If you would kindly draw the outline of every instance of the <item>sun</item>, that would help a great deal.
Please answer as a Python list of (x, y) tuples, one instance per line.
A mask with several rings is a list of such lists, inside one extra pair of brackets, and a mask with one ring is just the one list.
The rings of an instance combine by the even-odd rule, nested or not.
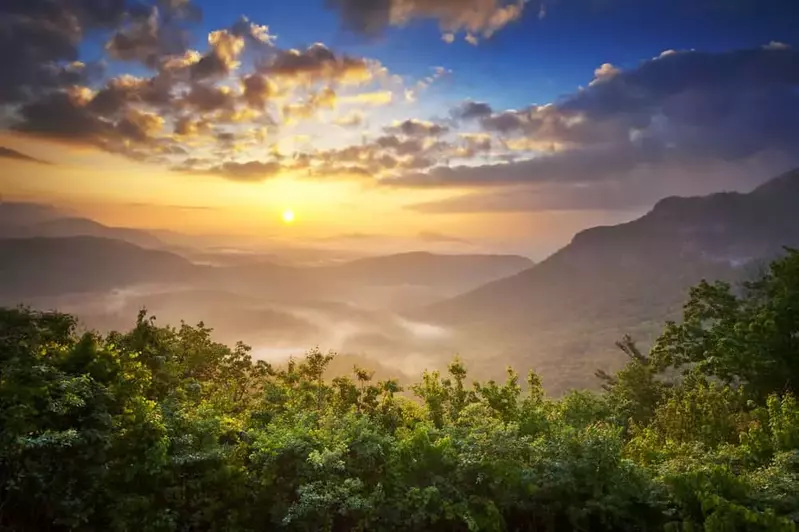
[(295, 219), (295, 217), (294, 212), (290, 209), (285, 209), (282, 214), (282, 218), (283, 222), (287, 224), (291, 224)]

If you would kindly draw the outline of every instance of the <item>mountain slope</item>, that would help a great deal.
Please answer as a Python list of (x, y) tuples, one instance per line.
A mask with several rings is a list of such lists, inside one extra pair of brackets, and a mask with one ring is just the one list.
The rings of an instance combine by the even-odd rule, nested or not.
[(158, 248), (163, 247), (163, 242), (153, 235), (143, 230), (120, 227), (110, 227), (86, 218), (74, 217), (58, 217), (25, 224), (6, 224), (1, 229), (2, 238), (30, 238), (41, 237), (52, 238), (84, 236), (120, 240), (142, 247), (151, 248)]
[(143, 230), (121, 227), (110, 227), (89, 219), (76, 217), (74, 218), (61, 218), (45, 221), (35, 225), (29, 229), (35, 236), (52, 237), (88, 236), (103, 238), (121, 240), (146, 248), (158, 248), (163, 246), (163, 242), (153, 235)]
[(4, 239), (0, 241), (0, 293), (7, 299), (11, 298), (81, 292), (101, 291), (146, 282), (191, 282), (203, 270), (181, 257), (164, 251), (144, 249), (124, 241), (82, 236), (65, 238), (42, 238)]
[(533, 262), (524, 257), (512, 255), (457, 255), (435, 254), (427, 252), (410, 252), (391, 255), (358, 259), (339, 266), (323, 269), (327, 274), (344, 280), (361, 281), (367, 284), (382, 285), (395, 285), (400, 284), (428, 286), (478, 284), (517, 273), (532, 266)]
[(0, 236), (3, 236), (8, 228), (17, 228), (64, 216), (64, 212), (51, 205), (27, 202), (15, 202), (3, 201), (0, 196)]
[(570, 244), (537, 265), (514, 276), (490, 283), (470, 292), (423, 309), (415, 317), (469, 331), (477, 350), (490, 348), (509, 363), (520, 360), (533, 363), (551, 383), (556, 381), (560, 387), (584, 384), (577, 375), (590, 375), (590, 366), (617, 366), (623, 359), (613, 350), (613, 341), (630, 332), (646, 343), (666, 318), (677, 314), (690, 286), (702, 279), (738, 279), (752, 274), (752, 261), (777, 255), (784, 246), (799, 246), (799, 170), (772, 180), (748, 194), (724, 193), (704, 197), (664, 199), (643, 217), (626, 224), (588, 229), (576, 235)]
[[(359, 297), (373, 300), (386, 299), (385, 290), (407, 293), (410, 287), (418, 287), (438, 296), (427, 297), (429, 301), (470, 289), (483, 283), (523, 269), (531, 263), (522, 257), (502, 256), (451, 256), (416, 253), (367, 259), (329, 267), (290, 267), (255, 259), (252, 263), (217, 267), (198, 265), (174, 253), (137, 246), (121, 239), (98, 238), (93, 236), (62, 236), (55, 238), (47, 237), (0, 239), (0, 256), (4, 257), (0, 269), (0, 294), (7, 298), (102, 291), (142, 283), (194, 284), (201, 288), (211, 288), (268, 299), (292, 301), (311, 299), (326, 299), (353, 302)], [(117, 231), (87, 220), (76, 219), (70, 222), (71, 229), (100, 227)], [(66, 226), (58, 219), (53, 232), (60, 234)]]

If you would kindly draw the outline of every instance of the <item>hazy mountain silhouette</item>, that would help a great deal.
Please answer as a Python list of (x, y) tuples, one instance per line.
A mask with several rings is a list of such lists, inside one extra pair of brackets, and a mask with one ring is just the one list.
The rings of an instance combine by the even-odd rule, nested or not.
[(613, 342), (628, 332), (647, 343), (664, 319), (676, 315), (689, 287), (703, 278), (733, 280), (748, 277), (760, 261), (778, 254), (784, 246), (799, 247), (799, 169), (772, 180), (749, 193), (721, 193), (703, 197), (665, 198), (643, 217), (625, 224), (588, 229), (577, 234), (569, 244), (545, 260), (516, 275), (490, 283), (462, 295), (425, 308), (413, 316), (470, 331), (476, 350), (491, 349), (504, 364), (522, 360), (542, 371), (554, 388), (582, 385), (590, 365), (614, 366), (624, 358), (616, 355)]
[(80, 236), (64, 238), (38, 237), (34, 238), (16, 238), (0, 240), (0, 292), (5, 298), (59, 294), (63, 293), (100, 291), (147, 282), (190, 282), (198, 278), (201, 269), (183, 258), (167, 252), (142, 248), (124, 241), (93, 237)]
[(6, 233), (13, 229), (18, 229), (22, 227), (65, 216), (67, 215), (61, 210), (51, 205), (26, 202), (13, 202), (3, 201), (0, 195), (0, 235), (11, 236)]
[(7, 224), (2, 227), (2, 235), (7, 238), (58, 237), (88, 236), (126, 241), (141, 247), (152, 248), (159, 248), (165, 245), (162, 241), (146, 231), (137, 229), (121, 227), (111, 227), (86, 218), (74, 217), (57, 217), (26, 224)]
[(324, 268), (327, 275), (336, 276), (354, 282), (363, 282), (379, 285), (393, 285), (400, 284), (428, 286), (461, 286), (470, 284), (481, 279), (485, 281), (514, 274), (534, 265), (530, 259), (515, 255), (457, 255), (435, 254), (427, 252), (409, 252), (391, 255), (359, 259), (337, 266)]
[[(0, 270), (0, 294), (6, 297), (52, 295), (86, 292), (97, 292), (144, 283), (177, 284), (230, 291), (264, 298), (285, 299), (294, 302), (307, 299), (348, 299), (347, 294), (371, 286), (428, 287), (455, 293), (522, 270), (532, 263), (526, 258), (514, 256), (437, 255), (428, 253), (413, 253), (359, 260), (335, 266), (323, 267), (292, 267), (271, 263), (258, 258), (251, 263), (218, 267), (194, 263), (175, 253), (141, 247), (126, 241), (89, 236), (13, 238), (0, 240), (0, 253), (4, 258)], [(119, 235), (137, 235), (136, 230), (119, 230), (97, 224), (100, 228), (112, 229)], [(76, 220), (70, 227), (95, 227), (91, 221)], [(59, 232), (67, 227), (57, 219), (52, 222)]]

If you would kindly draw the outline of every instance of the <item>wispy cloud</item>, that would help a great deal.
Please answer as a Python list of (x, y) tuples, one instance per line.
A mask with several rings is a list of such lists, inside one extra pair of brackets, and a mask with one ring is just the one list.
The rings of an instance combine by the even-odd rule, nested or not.
[(32, 163), (49, 165), (53, 163), (47, 161), (30, 156), (13, 149), (1, 146), (0, 147), (0, 158), (14, 159), (16, 160), (30, 162)]

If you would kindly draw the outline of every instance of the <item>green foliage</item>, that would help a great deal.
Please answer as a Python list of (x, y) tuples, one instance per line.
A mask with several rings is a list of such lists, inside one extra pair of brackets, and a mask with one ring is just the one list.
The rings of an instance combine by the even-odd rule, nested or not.
[(72, 316), (22, 309), (0, 311), (0, 530), (154, 530), (277, 530), (650, 531), (792, 531), (799, 521), (799, 405), (794, 394), (799, 377), (799, 253), (790, 252), (742, 294), (734, 294), (728, 285), (702, 283), (691, 294), (682, 323), (670, 323), (650, 354), (642, 354), (628, 337), (618, 343), (630, 362), (614, 376), (601, 373), (603, 394), (575, 391), (556, 401), (545, 398), (538, 375), (530, 373), (524, 387), (510, 368), (505, 382), (470, 382), (464, 364), (456, 358), (445, 373), (428, 372), (406, 392), (393, 380), (374, 382), (370, 372), (354, 367), (353, 378), (323, 378), (334, 356), (315, 350), (279, 369), (251, 359), (248, 347), (240, 344), (231, 349), (213, 341), (206, 326), (160, 327), (143, 312), (128, 333), (78, 334)]

